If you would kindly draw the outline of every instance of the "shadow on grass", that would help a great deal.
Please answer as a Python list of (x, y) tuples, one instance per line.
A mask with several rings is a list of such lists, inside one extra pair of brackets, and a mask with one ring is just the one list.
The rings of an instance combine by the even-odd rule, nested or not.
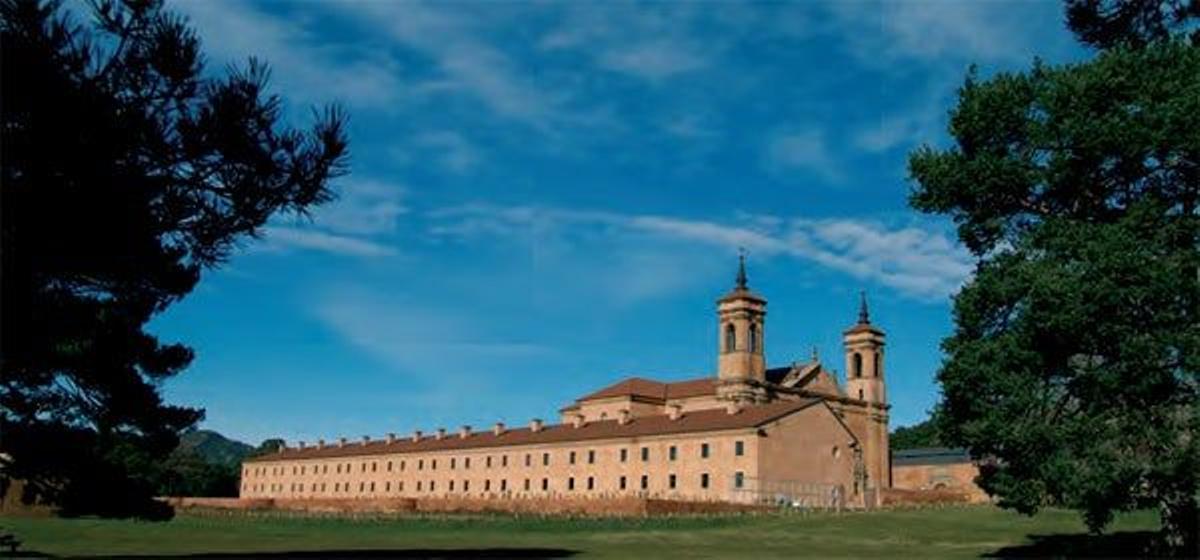
[(1006, 547), (984, 555), (993, 558), (1068, 557), (1119, 558), (1144, 557), (1153, 550), (1158, 533), (1153, 531), (1129, 531), (1098, 535), (1085, 533), (1077, 534), (1027, 535), (1031, 543)]
[[(380, 549), (350, 550), (319, 550), (252, 552), (202, 553), (171, 555), (140, 555), (86, 556), (90, 559), (121, 558), (208, 559), (316, 558), (327, 559), (380, 559), (391, 558), (406, 559), (479, 558), (512, 559), (516, 558), (533, 559), (566, 558), (576, 555), (578, 551), (548, 548), (481, 548), (479, 549)], [(55, 557), (31, 551), (18, 552), (13, 556), (22, 557), (53, 558)]]

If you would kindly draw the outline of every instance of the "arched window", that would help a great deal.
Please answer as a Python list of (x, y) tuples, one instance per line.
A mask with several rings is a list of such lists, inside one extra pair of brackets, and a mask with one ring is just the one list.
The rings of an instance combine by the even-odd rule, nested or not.
[(749, 349), (751, 353), (758, 353), (760, 350), (760, 342), (757, 324), (751, 324), (749, 328)]
[(874, 352), (874, 376), (878, 378), (882, 376), (882, 369), (881, 354), (878, 352)]
[(862, 357), (860, 353), (855, 353), (853, 357), (852, 371), (855, 378), (859, 378), (862, 377), (862, 368), (863, 362)]
[(724, 348), (726, 352), (732, 352), (736, 350), (736, 333), (733, 324), (726, 324), (725, 331), (725, 335)]

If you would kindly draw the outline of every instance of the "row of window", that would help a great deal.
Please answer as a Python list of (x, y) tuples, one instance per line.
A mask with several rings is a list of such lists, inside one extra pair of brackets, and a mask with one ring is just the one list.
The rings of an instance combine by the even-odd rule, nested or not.
[[(263, 492), (265, 488), (272, 492), (283, 492), (284, 484), (243, 484), (243, 491)], [(426, 484), (422, 481), (416, 481), (416, 492), (436, 492), (436, 481), (431, 480)], [(358, 493), (375, 493), (377, 489), (376, 482), (358, 482)], [(333, 485), (333, 493), (349, 493), (352, 488), (352, 483), (339, 483)], [(586, 486), (580, 489), (594, 490), (596, 481), (594, 476), (579, 479), (581, 488), (585, 482)], [(710, 485), (710, 474), (701, 472), (698, 481), (700, 489), (708, 489)], [(744, 473), (739, 471), (734, 474), (734, 488), (742, 488), (744, 484)], [(316, 493), (326, 491), (326, 483), (310, 483), (309, 492)], [(648, 490), (650, 486), (649, 476), (642, 474), (639, 480), (639, 490)], [(666, 483), (667, 489), (677, 489), (677, 475), (668, 474)], [(305, 485), (301, 483), (292, 483), (287, 489), (292, 493), (301, 493), (305, 491)], [(568, 477), (566, 481), (566, 491), (576, 491), (576, 477)], [(628, 480), (626, 476), (620, 476), (618, 480), (618, 490), (628, 490)], [(462, 480), (457, 491), (465, 493), (470, 491), (470, 480)], [(507, 479), (500, 479), (497, 488), (499, 492), (509, 491)], [(550, 491), (550, 478), (542, 478), (540, 486), (541, 491)], [(392, 492), (393, 485), (389, 480), (382, 484), (382, 490), (386, 493)], [(488, 492), (493, 490), (492, 480), (484, 480), (483, 491)], [(523, 485), (523, 491), (531, 491), (531, 479), (525, 478)], [(397, 481), (396, 492), (405, 492), (405, 481)], [(451, 479), (448, 483), (448, 492), (456, 492), (455, 481)]]
[[(276, 476), (286, 474), (289, 469), (284, 466), (247, 468), (244, 474), (248, 477)], [(312, 465), (310, 470), (308, 465), (294, 465), (289, 468), (292, 475), (320, 474), (329, 474), (329, 464)], [(587, 465), (596, 463), (597, 451), (588, 449), (582, 458), (577, 451), (568, 451), (567, 462), (573, 465), (585, 457)], [(461, 465), (461, 469), (471, 469), (471, 457), (464, 457), (460, 463), (456, 457), (450, 457), (448, 466), (452, 471)], [(407, 460), (395, 462), (390, 460), (385, 462), (385, 471), (392, 472), (395, 465), (401, 473), (406, 470)], [(361, 462), (359, 472), (378, 472), (379, 461)], [(349, 473), (353, 471), (353, 463), (340, 463), (333, 466), (335, 474)], [(700, 459), (710, 458), (710, 444), (702, 443), (698, 449)], [(640, 447), (640, 460), (647, 463), (651, 458), (651, 449), (647, 447)], [(677, 446), (673, 445), (668, 448), (667, 457), (669, 461), (676, 461), (679, 455)], [(735, 456), (744, 456), (744, 441), (735, 441), (734, 450)], [(551, 452), (542, 452), (540, 460), (541, 466), (549, 466), (551, 462)], [(619, 462), (626, 463), (629, 457), (629, 448), (621, 448), (619, 452)], [(524, 467), (532, 467), (533, 454), (527, 452), (524, 456)], [(501, 455), (497, 462), (500, 467), (508, 467), (508, 455)], [(416, 470), (420, 471), (425, 470), (426, 460), (422, 458), (416, 460)], [(485, 456), (485, 468), (493, 468), (493, 456)], [(438, 460), (434, 458), (429, 460), (429, 470), (437, 470)]]

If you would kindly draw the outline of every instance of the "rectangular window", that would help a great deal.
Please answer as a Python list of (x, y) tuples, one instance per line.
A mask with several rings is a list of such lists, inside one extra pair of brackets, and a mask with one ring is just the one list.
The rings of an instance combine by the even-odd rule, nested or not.
[(619, 489), (624, 491), (627, 487), (627, 480), (625, 476), (621, 476), (619, 479)]
[(595, 460), (595, 451), (593, 450), (589, 450), (588, 453), (588, 464), (594, 464)]
[(594, 478), (590, 476), (587, 479), (587, 489), (589, 490), (593, 490), (594, 488)]
[(365, 484), (364, 482), (360, 482), (359, 487), (359, 489), (358, 489), (360, 493), (364, 491)]
[(502, 478), (501, 483), (501, 489), (500, 487), (501, 492), (503, 492), (507, 491), (507, 480)]
[(399, 487), (399, 491), (403, 492), (404, 490), (404, 483), (405, 482), (401, 481), (398, 483)]
[(391, 472), (392, 471), (393, 463), (392, 461), (388, 461), (387, 464), (386, 468), (388, 472)]
[(543, 465), (547, 467), (550, 463), (550, 454), (548, 453), (543, 453)]
[(370, 492), (374, 493), (375, 491), (375, 482), (371, 482), (369, 488)]
[(739, 440), (735, 442), (735, 456), (744, 456), (744, 442)]
[(621, 449), (620, 452), (620, 462), (624, 463), (625, 462), (627, 461), (628, 455), (628, 449)]
[(484, 490), (485, 492), (490, 491), (490, 480), (485, 480)]
[(464, 469), (469, 469), (470, 467), (470, 457), (466, 457), (465, 459), (464, 457)]
[(734, 487), (739, 489), (744, 487), (744, 473), (740, 471), (735, 473), (734, 482)]
[(642, 447), (641, 450), (641, 460), (644, 462), (649, 461), (649, 457), (650, 451), (648, 447)]
[(700, 449), (700, 454), (701, 458), (709, 458), (709, 443), (702, 443)]
[(373, 472), (377, 472), (377, 464), (376, 462), (372, 462), (371, 465), (371, 471)]
[(424, 463), (423, 459), (420, 459), (418, 462), (418, 471), (423, 470)]
[(454, 470), (456, 466), (456, 458), (451, 457), (450, 462), (449, 469)]
[(576, 460), (576, 453), (575, 451), (571, 451), (570, 453), (569, 451), (569, 464), (575, 464)]
[(406, 461), (403, 461), (403, 459), (400, 463), (400, 471), (404, 471), (406, 466)]
[(642, 475), (640, 479), (640, 487), (643, 491), (644, 490), (648, 489), (648, 476), (646, 475)]
[(507, 467), (507, 455), (502, 455), (501, 458), (501, 466), (503, 467)]
[(463, 483), (463, 489), (464, 493), (469, 491), (469, 480), (464, 480)]
[(435, 489), (435, 481), (430, 481), (429, 488), (430, 488), (430, 492), (433, 492)]
[(709, 486), (709, 473), (702, 473), (700, 479), (700, 485), (702, 489), (707, 489)]
[(524, 490), (529, 492), (530, 488), (530, 479), (526, 478), (525, 480), (524, 478)]
[(485, 468), (491, 468), (492, 464), (492, 457), (488, 455), (485, 459)]
[(437, 461), (438, 460), (434, 459), (432, 460), (431, 461), (431, 470), (436, 470), (437, 468)]
[(573, 491), (575, 486), (573, 477), (569, 477), (568, 480), (568, 488), (567, 486), (568, 491)]
[(668, 478), (668, 485), (669, 489), (675, 489), (676, 487), (676, 475), (674, 474), (670, 474)]
[(525, 466), (530, 468), (531, 464), (531, 454), (526, 453), (525, 458)]
[(418, 480), (417, 487), (417, 491), (420, 492), (422, 491), (423, 487), (423, 482), (419, 481)]
[(549, 482), (547, 478), (543, 478), (542, 481), (542, 490), (546, 492), (549, 488)]
[(366, 469), (367, 465), (365, 462), (360, 465), (360, 471), (362, 472), (366, 472)]
[(677, 457), (677, 447), (673, 445), (669, 447), (669, 460), (671, 461), (675, 461)]

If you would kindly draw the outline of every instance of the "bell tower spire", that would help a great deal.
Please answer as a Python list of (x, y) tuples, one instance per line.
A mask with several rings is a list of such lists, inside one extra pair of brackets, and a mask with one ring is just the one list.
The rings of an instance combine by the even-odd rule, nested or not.
[(747, 279), (745, 267), (745, 252), (744, 248), (739, 248), (739, 267), (735, 287), (736, 290), (747, 290)]
[(860, 291), (860, 307), (858, 317), (858, 325), (865, 325), (870, 324), (868, 305), (865, 293), (865, 291)]

